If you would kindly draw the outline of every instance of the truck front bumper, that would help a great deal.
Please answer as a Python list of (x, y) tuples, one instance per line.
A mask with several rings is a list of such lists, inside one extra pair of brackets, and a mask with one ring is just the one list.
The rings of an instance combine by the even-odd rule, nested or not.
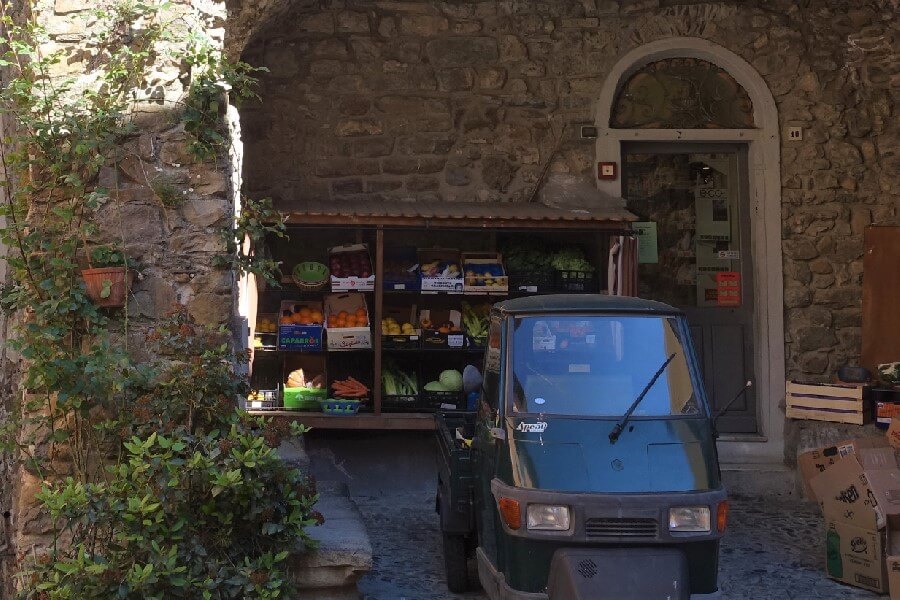
[(503, 574), (497, 571), (497, 570), (479, 546), (476, 551), (477, 562), (479, 578), (480, 582), (490, 600), (549, 600), (547, 593), (534, 593), (518, 591), (510, 587), (507, 583)]

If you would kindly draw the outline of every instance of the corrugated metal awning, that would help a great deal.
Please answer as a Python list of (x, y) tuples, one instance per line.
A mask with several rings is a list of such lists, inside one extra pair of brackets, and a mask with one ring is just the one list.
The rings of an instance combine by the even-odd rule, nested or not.
[(607, 202), (598, 202), (598, 206), (551, 206), (537, 202), (444, 202), (371, 199), (342, 201), (312, 200), (291, 202), (286, 211), (288, 225), (345, 225), (441, 227), (454, 228), (532, 228), (587, 229), (629, 229), (629, 223), (638, 219), (625, 209)]

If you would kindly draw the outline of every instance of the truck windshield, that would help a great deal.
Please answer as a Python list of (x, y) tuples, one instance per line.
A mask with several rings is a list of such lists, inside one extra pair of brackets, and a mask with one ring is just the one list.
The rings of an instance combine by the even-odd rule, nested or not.
[(700, 410), (676, 319), (669, 317), (607, 315), (603, 316), (521, 317), (515, 318), (511, 352), (513, 385), (512, 408), (515, 412), (580, 416), (621, 417), (670, 355), (675, 355), (634, 412), (633, 418), (700, 414)]

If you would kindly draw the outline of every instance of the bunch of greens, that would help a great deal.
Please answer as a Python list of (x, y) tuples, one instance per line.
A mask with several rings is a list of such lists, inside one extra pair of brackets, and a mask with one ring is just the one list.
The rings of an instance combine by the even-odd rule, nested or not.
[(416, 380), (415, 374), (400, 368), (394, 361), (386, 360), (382, 372), (382, 390), (385, 395), (394, 396), (412, 396), (418, 394), (418, 386)]
[(462, 302), (462, 321), (467, 334), (475, 340), (482, 340), (486, 338), (488, 333), (490, 306), (489, 304), (483, 304), (474, 307), (467, 302)]
[(550, 263), (553, 269), (559, 271), (582, 271), (593, 272), (594, 268), (586, 259), (582, 250), (575, 246), (567, 246), (554, 253), (551, 259)]

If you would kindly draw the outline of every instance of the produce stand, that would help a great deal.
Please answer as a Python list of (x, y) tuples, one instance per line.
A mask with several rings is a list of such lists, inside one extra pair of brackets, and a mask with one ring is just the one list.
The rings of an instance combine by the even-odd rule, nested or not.
[[(283, 385), (288, 373), (298, 368), (325, 377), (329, 399), (333, 385), (352, 378), (371, 390), (362, 400), (358, 414), (329, 414), (307, 410), (288, 410), (277, 406), (249, 412), (297, 421), (309, 426), (327, 429), (434, 429), (433, 413), (440, 407), (466, 408), (462, 392), (424, 389), (426, 382), (437, 382), (443, 369), (461, 371), (468, 363), (482, 368), (485, 334), (469, 336), (464, 323), (486, 305), (522, 294), (604, 292), (611, 240), (630, 233), (633, 216), (622, 208), (566, 209), (538, 204), (369, 202), (340, 205), (324, 202), (308, 202), (287, 213), (288, 239), (267, 239), (267, 251), (282, 264), (282, 288), (245, 286), (245, 293), (252, 294), (248, 318), (251, 382), (255, 388)], [(522, 267), (521, 255), (507, 255), (504, 250), (517, 247), (578, 248), (591, 269), (575, 274), (552, 266)], [(323, 341), (306, 344), (295, 335), (283, 346), (272, 346), (273, 315), (285, 321), (285, 332), (319, 331), (291, 320), (291, 306), (318, 317), (316, 306), (324, 306)], [(331, 267), (330, 283), (319, 289), (296, 283), (290, 275), (293, 266), (315, 260)], [(383, 393), (382, 368), (386, 365), (419, 380), (414, 394), (399, 384), (408, 379), (387, 376), (388, 393)], [(353, 267), (363, 273), (348, 273), (347, 259), (341, 265), (333, 258), (336, 249), (371, 257), (354, 259)], [(454, 277), (459, 270), (458, 285), (438, 282), (442, 276)], [(348, 327), (337, 317), (338, 310), (346, 306)], [(356, 336), (337, 343), (328, 338), (337, 334)], [(465, 272), (463, 260), (478, 266)], [(363, 325), (354, 324), (354, 306)], [(428, 272), (417, 270), (419, 263), (428, 267)]]

